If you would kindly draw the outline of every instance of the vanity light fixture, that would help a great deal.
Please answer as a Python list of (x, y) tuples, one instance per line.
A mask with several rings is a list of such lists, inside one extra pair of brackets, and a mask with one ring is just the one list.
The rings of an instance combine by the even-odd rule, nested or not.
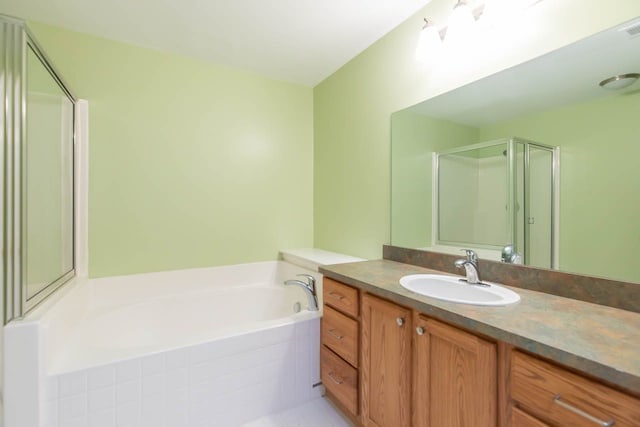
[(601, 81), (599, 84), (602, 88), (610, 90), (620, 90), (628, 87), (634, 84), (640, 77), (640, 73), (627, 73), (610, 77)]
[(463, 43), (475, 24), (476, 18), (472, 10), (467, 3), (466, 0), (458, 0), (454, 7), (448, 22), (448, 26), (445, 35), (447, 43), (456, 44)]
[(442, 49), (443, 42), (446, 40), (447, 44), (454, 44), (463, 43), (468, 33), (473, 28), (475, 21), (481, 16), (484, 5), (472, 9), (467, 2), (467, 0), (457, 0), (455, 4), (447, 26), (438, 28), (434, 21), (424, 18), (425, 24), (421, 32), (416, 50), (416, 59), (424, 63), (434, 60), (439, 54)]
[[(543, 0), (488, 0), (484, 3), (476, 3), (472, 8), (469, 2), (474, 0), (456, 0), (455, 4), (446, 26), (438, 28), (433, 21), (425, 18), (425, 24), (421, 32), (416, 52), (416, 59), (422, 62), (430, 60), (438, 54), (444, 42), (455, 45), (464, 43), (475, 26), (476, 21), (485, 21), (489, 27), (502, 21), (511, 19), (517, 14), (538, 3)], [(485, 11), (488, 15), (485, 20)]]
[(416, 50), (416, 59), (421, 62), (426, 63), (438, 56), (442, 48), (442, 39), (439, 30), (433, 22), (425, 18), (425, 24), (421, 32)]

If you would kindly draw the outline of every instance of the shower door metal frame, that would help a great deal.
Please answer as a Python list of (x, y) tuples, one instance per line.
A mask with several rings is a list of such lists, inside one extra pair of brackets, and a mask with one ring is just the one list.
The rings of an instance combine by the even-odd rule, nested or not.
[[(0, 232), (3, 251), (2, 270), (2, 277), (4, 289), (4, 324), (22, 317), (52, 293), (76, 275), (75, 205), (76, 201), (75, 187), (76, 141), (75, 119), (77, 106), (77, 99), (69, 89), (23, 21), (0, 14), (0, 28), (4, 41), (0, 46), (0, 98), (3, 102), (2, 113), (0, 119), (2, 151), (0, 160), (3, 167), (0, 186), (3, 190), (1, 217), (2, 226)], [(27, 55), (30, 48), (72, 104), (72, 171), (72, 205), (73, 224), (71, 228), (72, 260), (73, 267), (28, 299), (26, 277), (26, 198), (25, 194), (26, 172), (27, 74)]]
[[(551, 195), (551, 220), (550, 229), (551, 239), (550, 258), (549, 260), (551, 269), (559, 269), (559, 167), (560, 151), (559, 147), (553, 147), (536, 142), (517, 138), (513, 138), (517, 141), (524, 143), (524, 194), (530, 195), (531, 178), (530, 157), (530, 148), (533, 147), (539, 150), (550, 152), (552, 156)], [(529, 220), (531, 209), (531, 204), (529, 199), (525, 197), (524, 204), (524, 261), (527, 266), (530, 262), (530, 252), (529, 247), (531, 240), (531, 229)]]

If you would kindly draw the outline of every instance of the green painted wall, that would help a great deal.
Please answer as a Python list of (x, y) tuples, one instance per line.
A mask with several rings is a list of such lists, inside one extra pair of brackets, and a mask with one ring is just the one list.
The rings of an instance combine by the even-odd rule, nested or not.
[(422, 66), (413, 57), (423, 17), (427, 16), (438, 22), (446, 22), (452, 2), (434, 0), (420, 12), (399, 26), (314, 88), (314, 246), (369, 258), (381, 258), (381, 246), (390, 241), (390, 116), (394, 112), (488, 75), (538, 56), (640, 15), (640, 3), (636, 0), (618, 0), (615, 8), (602, 8), (599, 0), (541, 1), (528, 12), (527, 23), (518, 27), (518, 31), (496, 32), (495, 42), (471, 46), (467, 52), (459, 52), (429, 67)]
[(136, 47), (35, 23), (29, 23), (33, 32), (77, 96), (89, 100), (90, 117), (89, 264), (91, 277), (277, 259), (279, 249), (313, 245), (313, 114), (312, 89), (174, 55)]
[(411, 111), (401, 111), (392, 116), (391, 139), (404, 143), (391, 145), (391, 160), (394, 173), (391, 183), (391, 229), (393, 242), (401, 242), (408, 247), (424, 247), (431, 246), (432, 240), (432, 153), (470, 144), (477, 141), (478, 130), (472, 127), (424, 116)]
[(637, 266), (637, 255), (640, 251), (640, 228), (637, 223), (640, 210), (640, 199), (638, 195), (638, 180), (635, 176), (640, 156), (638, 112), (640, 108), (640, 92), (636, 91), (625, 94), (609, 96), (598, 100), (556, 109), (480, 129), (481, 139), (489, 140), (509, 135), (514, 135), (554, 146), (560, 146), (561, 153), (560, 182), (560, 269), (568, 271), (640, 282)]

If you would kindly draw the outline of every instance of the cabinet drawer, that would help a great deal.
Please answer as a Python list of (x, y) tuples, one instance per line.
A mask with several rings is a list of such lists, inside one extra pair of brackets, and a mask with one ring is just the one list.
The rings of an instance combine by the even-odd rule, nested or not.
[(358, 322), (325, 305), (322, 321), (322, 343), (331, 349), (356, 368), (358, 365)]
[(640, 422), (640, 400), (601, 384), (572, 373), (552, 364), (542, 361), (519, 352), (514, 352), (512, 357), (511, 382), (512, 398), (528, 409), (532, 414), (553, 424), (565, 426), (574, 425), (605, 425), (609, 422), (617, 427), (638, 426)]
[(357, 289), (351, 287), (338, 282), (326, 277), (323, 280), (323, 302), (333, 307), (350, 316), (357, 317), (359, 313), (358, 293)]
[(331, 392), (336, 399), (350, 411), (354, 415), (358, 415), (357, 406), (358, 375), (356, 370), (326, 347), (322, 345), (321, 350), (321, 376), (323, 384), (327, 390)]
[(511, 415), (511, 427), (549, 427), (549, 425), (539, 420), (524, 412), (517, 408), (513, 408)]

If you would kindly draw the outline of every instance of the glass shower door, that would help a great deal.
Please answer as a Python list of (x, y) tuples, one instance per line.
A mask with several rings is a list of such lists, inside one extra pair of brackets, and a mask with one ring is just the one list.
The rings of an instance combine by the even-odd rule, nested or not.
[(526, 186), (527, 200), (525, 212), (525, 240), (526, 244), (525, 257), (525, 264), (545, 268), (552, 268), (554, 264), (554, 154), (552, 149), (529, 143), (527, 147), (527, 173)]
[(0, 106), (0, 138), (3, 148), (0, 152), (2, 167), (1, 179), (2, 203), (0, 227), (3, 257), (0, 274), (3, 284), (2, 316), (5, 323), (22, 316), (75, 275), (74, 198), (75, 99), (54, 69), (22, 21), (0, 15), (0, 32), (4, 35), (0, 39), (0, 98), (3, 102)]
[(24, 226), (26, 241), (26, 255), (23, 261), (25, 276), (27, 301), (31, 300), (49, 285), (67, 276), (73, 269), (73, 121), (74, 103), (53, 77), (45, 64), (31, 46), (27, 48), (27, 98), (26, 141), (23, 176), (25, 177), (23, 190), (25, 194), (23, 210), (26, 214)]

